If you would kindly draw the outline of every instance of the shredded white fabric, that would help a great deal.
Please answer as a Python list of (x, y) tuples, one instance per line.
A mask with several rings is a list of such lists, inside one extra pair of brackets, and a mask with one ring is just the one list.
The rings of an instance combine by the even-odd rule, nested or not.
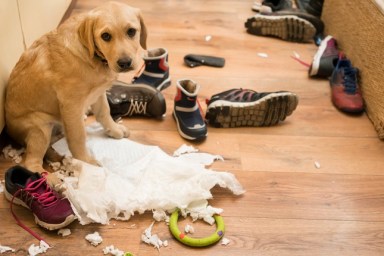
[(90, 242), (93, 246), (96, 246), (100, 244), (103, 240), (99, 233), (96, 231), (93, 233), (89, 234), (85, 236), (85, 239)]
[(112, 245), (105, 247), (103, 250), (104, 255), (110, 254), (116, 256), (122, 256), (124, 255), (124, 251), (118, 250), (120, 249), (116, 248)]
[(42, 240), (41, 240), (39, 245), (37, 246), (34, 244), (31, 245), (28, 250), (29, 256), (35, 256), (39, 254), (47, 252), (48, 249), (50, 248), (48, 244)]
[[(216, 185), (229, 189), (236, 195), (243, 194), (244, 190), (233, 174), (226, 172), (219, 172), (204, 168), (209, 154), (204, 154), (200, 162), (198, 156), (192, 159), (170, 156), (156, 146), (143, 145), (126, 139), (118, 140), (106, 137), (100, 125), (93, 125), (88, 127), (87, 146), (93, 156), (101, 163), (103, 167), (94, 166), (74, 159), (75, 165), (80, 165), (82, 169), (77, 179), (64, 178), (64, 183), (67, 189), (65, 193), (69, 200), (81, 224), (87, 224), (93, 222), (107, 224), (111, 218), (123, 220), (128, 220), (135, 212), (142, 213), (146, 211), (160, 210), (169, 213), (178, 208), (185, 214), (192, 213), (194, 217), (201, 218), (213, 222), (212, 214), (220, 212), (223, 210), (207, 206), (207, 199), (212, 199), (211, 189)], [(56, 151), (65, 155), (69, 155), (69, 151), (64, 138), (53, 145)], [(211, 162), (218, 157), (210, 155)], [(153, 217), (163, 218), (156, 213)]]
[(12, 247), (4, 246), (0, 245), (0, 253), (11, 252), (15, 252), (15, 249), (11, 248)]

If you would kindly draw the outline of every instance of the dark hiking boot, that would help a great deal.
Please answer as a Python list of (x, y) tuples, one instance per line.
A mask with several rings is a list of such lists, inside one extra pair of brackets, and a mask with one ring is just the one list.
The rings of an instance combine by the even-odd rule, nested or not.
[(112, 86), (107, 92), (107, 99), (109, 104), (111, 116), (116, 120), (122, 117), (141, 116), (160, 118), (165, 114), (166, 110), (166, 103), (164, 97), (160, 91), (149, 85), (145, 84), (129, 84), (119, 81), (115, 81)]

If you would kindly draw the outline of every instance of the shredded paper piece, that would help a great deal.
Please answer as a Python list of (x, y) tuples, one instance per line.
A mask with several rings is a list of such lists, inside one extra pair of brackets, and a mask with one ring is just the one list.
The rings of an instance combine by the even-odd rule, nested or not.
[(268, 54), (264, 53), (258, 53), (257, 55), (260, 57), (264, 58), (268, 58)]
[(212, 39), (212, 36), (210, 35), (206, 35), (205, 37), (205, 41), (208, 42)]
[(141, 237), (141, 240), (146, 243), (149, 244), (153, 245), (154, 247), (158, 249), (163, 246), (167, 246), (168, 244), (168, 242), (167, 241), (163, 241), (159, 238), (157, 234), (152, 235), (152, 229), (155, 222), (151, 222), (153, 223), (146, 229), (144, 231)]
[(123, 256), (124, 254), (124, 252), (120, 250), (117, 248), (116, 248), (112, 245), (105, 247), (103, 250), (104, 255), (110, 254), (116, 256)]
[(11, 252), (15, 252), (15, 249), (11, 248), (12, 247), (4, 246), (0, 245), (0, 253)]
[(29, 256), (34, 256), (43, 253), (48, 252), (46, 251), (50, 248), (48, 244), (45, 242), (41, 240), (39, 245), (37, 246), (34, 244), (31, 245), (28, 250)]
[(66, 228), (65, 228), (58, 230), (58, 235), (60, 235), (64, 237), (67, 236), (69, 236), (71, 233), (70, 229)]
[(14, 163), (18, 164), (21, 163), (22, 159), (22, 155), (25, 151), (25, 149), (24, 148), (18, 149), (13, 149), (11, 145), (7, 145), (9, 146), (4, 147), (2, 151), (5, 158), (7, 159), (11, 159)]
[(317, 161), (316, 160), (314, 164), (317, 169), (319, 169), (321, 166), (319, 162)]
[[(97, 223), (108, 224), (110, 219), (128, 220), (136, 212), (141, 214), (147, 211), (154, 211), (154, 218), (161, 220), (166, 220), (166, 213), (172, 213), (177, 207), (185, 214), (190, 214), (194, 219), (201, 218), (210, 223), (214, 223), (213, 214), (222, 212), (222, 210), (208, 206), (207, 200), (213, 197), (210, 191), (215, 185), (230, 189), (235, 195), (241, 195), (245, 191), (232, 173), (222, 171), (218, 172), (205, 168), (206, 162), (213, 162), (218, 156), (210, 155), (210, 161), (206, 161), (209, 154), (202, 153), (202, 158), (197, 157), (198, 153), (191, 153), (196, 155), (192, 160), (187, 158), (173, 157), (167, 154), (158, 147), (144, 145), (125, 139), (118, 140), (106, 137), (100, 125), (87, 126), (88, 131), (87, 146), (93, 156), (101, 163), (102, 167), (90, 165), (75, 159), (72, 160), (73, 164), (81, 166), (79, 174), (74, 173), (75, 177), (64, 178), (64, 184), (66, 188), (65, 194), (71, 202), (74, 211), (81, 224)], [(70, 155), (65, 139), (63, 139), (52, 145), (59, 154)]]
[(185, 144), (184, 144), (178, 148), (173, 154), (174, 157), (178, 157), (182, 155), (183, 154), (190, 153), (194, 153), (198, 152), (198, 149), (194, 148), (193, 146), (189, 146)]
[(185, 233), (188, 233), (193, 234), (195, 231), (192, 225), (188, 224), (187, 224), (184, 229)]
[(100, 244), (103, 240), (99, 233), (97, 232), (96, 232), (86, 235), (85, 239), (90, 242), (93, 246), (96, 246)]
[(224, 237), (223, 237), (221, 241), (221, 245), (225, 245), (225, 246), (229, 244), (230, 242), (230, 240)]

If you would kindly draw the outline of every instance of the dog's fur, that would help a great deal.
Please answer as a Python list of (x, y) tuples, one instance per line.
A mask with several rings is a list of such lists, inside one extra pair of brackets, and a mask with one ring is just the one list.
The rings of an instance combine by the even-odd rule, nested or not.
[(114, 138), (128, 137), (129, 133), (125, 126), (115, 123), (111, 117), (105, 92), (117, 78), (118, 72), (125, 72), (135, 69), (138, 65), (138, 57), (142, 50), (146, 48), (147, 31), (139, 10), (121, 3), (109, 2), (87, 13), (72, 17), (66, 21), (55, 30), (44, 35), (25, 51), (11, 73), (6, 91), (5, 112), (7, 132), (13, 139), (26, 146), (26, 154), (25, 165), (30, 171), (43, 172), (43, 159), (49, 147), (53, 128), (56, 124), (62, 124), (73, 157), (92, 164), (98, 164), (97, 160), (92, 157), (87, 150), (85, 145), (86, 137), (83, 116), (90, 105), (97, 121), (102, 124), (107, 134)]

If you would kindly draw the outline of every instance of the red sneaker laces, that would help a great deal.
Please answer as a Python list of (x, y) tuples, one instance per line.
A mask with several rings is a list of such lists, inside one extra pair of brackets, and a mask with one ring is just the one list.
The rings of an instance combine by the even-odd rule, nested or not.
[(141, 67), (136, 73), (133, 77), (133, 81), (135, 81), (142, 73), (145, 68), (145, 63), (143, 63), (143, 65)]
[(299, 58), (295, 56), (291, 56), (291, 58), (292, 58), (301, 64), (307, 67), (308, 69), (311, 65), (307, 63)]
[[(11, 212), (17, 224), (33, 236), (40, 241), (42, 240), (48, 244), (44, 239), (21, 222), (21, 221), (16, 215), (13, 210), (14, 198), (20, 194), (22, 199), (24, 197), (29, 209), (33, 201), (36, 200), (44, 206), (42, 207), (49, 207), (58, 200), (51, 188), (46, 182), (46, 177), (47, 173), (42, 173), (43, 177), (32, 182), (27, 185), (24, 189), (20, 189), (16, 191), (11, 200), (10, 205)], [(33, 192), (38, 190), (42, 185), (45, 192), (41, 193)]]

